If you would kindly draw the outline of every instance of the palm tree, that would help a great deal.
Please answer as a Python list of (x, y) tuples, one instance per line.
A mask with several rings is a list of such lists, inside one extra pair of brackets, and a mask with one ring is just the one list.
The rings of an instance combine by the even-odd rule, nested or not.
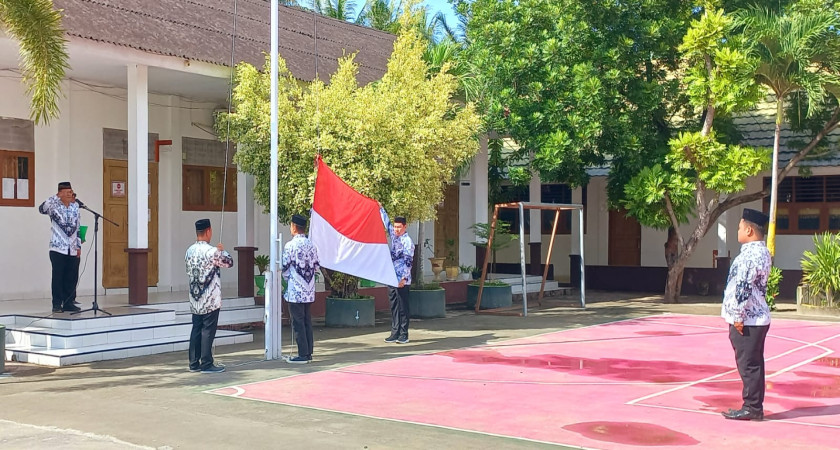
[(353, 22), (353, 16), (357, 8), (355, 1), (351, 0), (312, 0), (312, 9), (325, 16), (349, 22)]
[(743, 32), (745, 41), (751, 45), (751, 53), (759, 62), (755, 75), (756, 81), (768, 87), (775, 95), (776, 117), (773, 154), (768, 236), (767, 243), (772, 256), (775, 251), (777, 188), (779, 180), (778, 159), (782, 124), (784, 120), (784, 102), (794, 94), (806, 94), (809, 116), (821, 108), (825, 101), (827, 92), (840, 87), (840, 79), (837, 75), (840, 64), (837, 51), (837, 30), (840, 24), (833, 13), (823, 10), (803, 12), (778, 13), (765, 8), (754, 7), (736, 13), (736, 20)]
[(61, 26), (61, 16), (53, 7), (52, 0), (0, 0), (0, 28), (19, 43), (21, 60), (20, 65), (27, 94), (31, 94), (30, 115), (36, 124), (45, 124), (59, 115), (58, 99), (61, 93), (61, 83), (65, 75), (65, 70), (69, 67), (64, 32)]
[(400, 28), (399, 22), (399, 18), (403, 10), (403, 0), (368, 0), (363, 7), (357, 18), (356, 22), (375, 29), (397, 34)]

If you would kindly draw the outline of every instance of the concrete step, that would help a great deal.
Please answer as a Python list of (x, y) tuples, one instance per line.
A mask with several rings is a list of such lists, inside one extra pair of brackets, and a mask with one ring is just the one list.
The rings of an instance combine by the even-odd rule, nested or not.
[[(157, 303), (145, 305), (137, 305), (138, 308), (169, 310), (175, 311), (177, 313), (190, 312), (190, 304), (188, 299), (181, 301), (161, 303)], [(250, 306), (256, 306), (253, 297), (240, 297), (236, 298), (222, 298), (222, 310)]]
[[(187, 350), (189, 346), (189, 336), (184, 337), (165, 337), (110, 344), (93, 345), (80, 348), (53, 349), (37, 346), (6, 345), (5, 360), (25, 362), (56, 367), (106, 360), (120, 359), (155, 354)], [(252, 342), (254, 337), (251, 333), (223, 330), (218, 330), (214, 345), (227, 345)]]
[(72, 315), (68, 313), (19, 314), (11, 316), (4, 316), (8, 322), (7, 327), (23, 328), (33, 326), (55, 330), (75, 331), (101, 329), (127, 329), (145, 325), (167, 323), (173, 322), (175, 318), (175, 312), (170, 310), (125, 306), (108, 309), (110, 316), (102, 313), (87, 312), (77, 315)]
[[(265, 313), (264, 306), (255, 306), (232, 308), (223, 307), (220, 312), (219, 319), (219, 325), (225, 325), (246, 324), (256, 322), (263, 322)], [(180, 323), (191, 323), (192, 315), (187, 309), (187, 311), (176, 314), (176, 321)]]
[(80, 349), (100, 345), (115, 344), (161, 338), (179, 338), (188, 337), (191, 329), (191, 323), (177, 323), (173, 321), (169, 323), (118, 329), (105, 328), (76, 330), (58, 330), (41, 327), (8, 328), (9, 335), (6, 340), (7, 345), (14, 345), (22, 347), (28, 346), (49, 349), (69, 349), (76, 348)]

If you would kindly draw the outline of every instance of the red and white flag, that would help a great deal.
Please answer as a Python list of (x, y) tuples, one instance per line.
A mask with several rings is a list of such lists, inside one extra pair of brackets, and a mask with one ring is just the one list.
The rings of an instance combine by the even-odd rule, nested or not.
[(321, 266), (333, 270), (356, 276), (390, 286), (397, 286), (398, 282), (390, 251), (379, 204), (374, 200), (364, 196), (353, 189), (342, 180), (328, 167), (319, 156), (317, 162), (318, 168), (310, 226), (310, 239), (317, 249)]

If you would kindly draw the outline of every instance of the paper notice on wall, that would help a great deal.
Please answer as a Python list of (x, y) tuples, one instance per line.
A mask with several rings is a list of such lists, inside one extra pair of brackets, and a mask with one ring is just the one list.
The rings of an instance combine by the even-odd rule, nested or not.
[(2, 178), (2, 199), (15, 199), (15, 189), (16, 179), (12, 178)]
[(29, 179), (17, 179), (17, 199), (29, 199)]

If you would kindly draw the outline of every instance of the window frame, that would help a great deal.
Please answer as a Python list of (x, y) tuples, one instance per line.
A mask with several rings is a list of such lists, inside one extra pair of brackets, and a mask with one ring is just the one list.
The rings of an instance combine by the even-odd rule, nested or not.
[[(787, 202), (777, 202), (776, 235), (811, 235), (824, 232), (839, 232), (840, 228), (830, 228), (830, 210), (836, 208), (840, 209), (840, 201), (826, 201), (829, 195), (828, 188), (829, 180), (835, 178), (834, 183), (839, 184), (840, 175), (815, 175), (808, 177), (793, 176), (783, 178), (782, 183), (790, 181), (790, 186), (789, 190), (791, 201)], [(822, 201), (795, 201), (799, 195), (797, 187), (799, 180), (807, 180), (811, 184), (816, 178), (822, 181)], [(808, 209), (819, 209), (819, 227), (815, 229), (799, 229), (799, 217), (801, 212)], [(788, 228), (780, 228), (778, 218), (780, 209), (787, 209)], [(769, 213), (770, 196), (766, 196), (762, 201), (763, 211)], [(770, 177), (764, 177), (764, 186), (769, 186)], [(813, 190), (809, 193), (813, 196)], [(838, 193), (834, 193), (835, 198)]]
[[(221, 207), (210, 204), (210, 171), (222, 171), (226, 168), (219, 166), (192, 165), (184, 164), (182, 167), (182, 203), (181, 207), (182, 211), (220, 211)], [(192, 170), (202, 170), (202, 189), (204, 202), (199, 205), (190, 204), (188, 201), (187, 171)], [(227, 202), (225, 202), (225, 212), (238, 212), (236, 185), (237, 169), (234, 167), (227, 167), (227, 186), (225, 192), (227, 196)]]
[[(28, 167), (27, 174), (29, 182), (29, 199), (3, 199), (0, 194), (0, 207), (35, 207), (34, 193), (35, 189), (35, 153), (30, 151), (10, 150), (0, 149), (0, 160), (10, 157), (15, 158), (26, 157), (28, 160)], [(17, 185), (15, 191), (17, 196)], [(3, 174), (0, 174), (1, 179)]]

